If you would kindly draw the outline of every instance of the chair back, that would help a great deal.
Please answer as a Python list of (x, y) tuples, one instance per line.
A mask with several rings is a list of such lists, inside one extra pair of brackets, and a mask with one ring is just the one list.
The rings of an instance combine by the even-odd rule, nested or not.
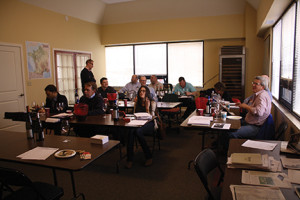
[(194, 167), (199, 177), (203, 184), (211, 199), (214, 199), (214, 197), (212, 193), (209, 188), (208, 183), (207, 177), (210, 172), (216, 168), (218, 168), (219, 169), (221, 173), (220, 178), (218, 184), (219, 185), (223, 178), (224, 174), (217, 160), (215, 153), (210, 149), (204, 149), (204, 150), (200, 152), (197, 156), (194, 161)]
[(258, 133), (255, 138), (255, 139), (266, 140), (274, 140), (275, 138), (275, 127), (273, 119), (272, 114), (270, 114), (260, 129)]
[(196, 108), (199, 109), (205, 109), (206, 108), (206, 104), (208, 100), (207, 98), (203, 97), (197, 97), (195, 100)]
[(177, 95), (175, 94), (167, 94), (167, 93), (163, 96), (162, 101), (165, 102), (178, 102), (179, 100)]
[(0, 167), (0, 180), (1, 184), (8, 186), (28, 186), (32, 185), (32, 183), (28, 177), (24, 174), (21, 172), (17, 170), (5, 168)]
[(285, 132), (288, 127), (288, 125), (284, 120), (279, 126), (275, 134), (275, 140), (284, 140), (284, 138)]
[(173, 85), (168, 83), (165, 83), (163, 84), (164, 90), (171, 91), (173, 90)]

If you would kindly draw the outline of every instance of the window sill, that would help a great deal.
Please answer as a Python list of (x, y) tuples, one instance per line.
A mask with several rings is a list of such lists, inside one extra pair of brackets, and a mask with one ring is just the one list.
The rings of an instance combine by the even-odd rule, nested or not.
[(295, 116), (291, 114), (289, 110), (288, 110), (276, 100), (274, 99), (273, 98), (272, 102), (276, 107), (287, 119), (288, 120), (298, 129), (299, 132), (300, 130), (300, 122)]

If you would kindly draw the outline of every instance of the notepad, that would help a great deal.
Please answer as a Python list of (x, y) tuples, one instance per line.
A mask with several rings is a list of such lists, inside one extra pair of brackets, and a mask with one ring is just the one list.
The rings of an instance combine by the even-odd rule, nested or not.
[(261, 154), (257, 153), (233, 153), (232, 155), (231, 153), (232, 164), (241, 164), (258, 165), (262, 165), (262, 158)]

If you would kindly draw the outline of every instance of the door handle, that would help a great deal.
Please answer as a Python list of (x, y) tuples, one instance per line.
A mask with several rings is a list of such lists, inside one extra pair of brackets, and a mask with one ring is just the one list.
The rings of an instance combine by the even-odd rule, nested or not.
[(19, 95), (19, 97), (23, 97), (25, 95), (23, 93)]

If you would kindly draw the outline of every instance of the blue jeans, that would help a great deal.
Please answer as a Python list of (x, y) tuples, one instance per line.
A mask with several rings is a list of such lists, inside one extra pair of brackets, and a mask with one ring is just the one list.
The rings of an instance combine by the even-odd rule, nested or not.
[(258, 133), (261, 127), (249, 124), (244, 124), (246, 125), (242, 125), (241, 128), (234, 132), (230, 132), (229, 134), (229, 138), (247, 139), (254, 139)]
[(144, 134), (150, 133), (153, 134), (154, 128), (154, 122), (152, 121), (147, 123), (143, 126), (143, 127), (131, 129), (128, 135), (127, 154), (127, 161), (133, 161), (133, 157), (134, 153), (133, 148), (134, 150), (134, 135), (136, 136), (142, 148), (146, 158), (147, 159), (153, 158), (150, 150), (144, 137)]

